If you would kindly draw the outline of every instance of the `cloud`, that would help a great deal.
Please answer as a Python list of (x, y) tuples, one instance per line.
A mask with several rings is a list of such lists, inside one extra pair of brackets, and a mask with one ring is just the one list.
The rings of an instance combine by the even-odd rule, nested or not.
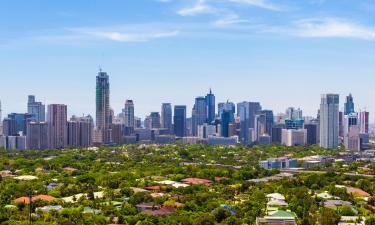
[(214, 24), (215, 26), (220, 27), (226, 27), (234, 24), (245, 23), (249, 22), (249, 20), (241, 19), (240, 18), (237, 14), (229, 14), (224, 17), (215, 21)]
[(228, 0), (231, 2), (248, 5), (252, 6), (269, 10), (276, 11), (283, 11), (283, 9), (281, 7), (269, 2), (266, 0)]
[(332, 18), (327, 18), (323, 19), (310, 19), (298, 21), (295, 23), (295, 27), (291, 33), (301, 37), (320, 38), (351, 38), (371, 40), (375, 40), (375, 28), (362, 25), (351, 21), (343, 20)]
[(85, 33), (94, 37), (95, 37), (121, 42), (139, 42), (150, 41), (150, 40), (163, 38), (177, 36), (179, 33), (178, 29), (170, 32), (160, 32), (140, 33), (128, 33), (113, 31), (93, 31), (85, 32)]
[(204, 0), (198, 0), (193, 6), (189, 7), (183, 8), (177, 11), (177, 15), (178, 14), (182, 16), (192, 16), (200, 14), (209, 14), (214, 13), (218, 10), (210, 5), (206, 4)]

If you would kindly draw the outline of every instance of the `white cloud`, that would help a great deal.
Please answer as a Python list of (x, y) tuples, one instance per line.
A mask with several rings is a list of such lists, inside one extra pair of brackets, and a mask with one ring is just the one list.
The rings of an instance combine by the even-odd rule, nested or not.
[(281, 7), (269, 2), (266, 0), (228, 0), (231, 2), (242, 4), (244, 4), (252, 6), (269, 10), (276, 11), (282, 11), (283, 9)]
[(140, 33), (128, 33), (124, 32), (108, 31), (92, 31), (84, 32), (87, 34), (95, 37), (102, 38), (114, 41), (123, 42), (132, 42), (149, 41), (155, 39), (177, 36), (179, 33), (178, 29), (174, 31), (168, 32), (160, 32)]
[(216, 11), (216, 9), (210, 5), (206, 4), (204, 0), (198, 0), (193, 6), (189, 7), (183, 8), (177, 11), (178, 14), (182, 16), (192, 16), (200, 14), (206, 14), (215, 13)]
[(249, 20), (241, 19), (240, 18), (237, 14), (228, 14), (228, 15), (222, 18), (215, 21), (214, 24), (215, 26), (220, 27), (226, 27), (234, 24), (245, 23), (249, 22)]
[(326, 18), (324, 19), (312, 19), (297, 21), (294, 29), (291, 33), (301, 37), (322, 38), (353, 38), (371, 40), (375, 39), (375, 28), (362, 25), (351, 21), (335, 19), (336, 18)]

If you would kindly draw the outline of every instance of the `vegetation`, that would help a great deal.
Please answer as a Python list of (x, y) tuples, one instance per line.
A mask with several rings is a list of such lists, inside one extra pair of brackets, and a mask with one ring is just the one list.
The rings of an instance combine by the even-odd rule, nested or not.
[[(130, 145), (115, 147), (105, 147), (86, 149), (74, 149), (39, 151), (11, 151), (0, 150), (0, 170), (9, 174), (0, 178), (0, 224), (28, 224), (29, 216), (29, 208), (27, 203), (15, 202), (17, 198), (28, 195), (31, 190), (33, 196), (44, 194), (56, 197), (53, 201), (36, 200), (32, 202), (32, 216), (33, 224), (107, 224), (112, 223), (138, 225), (143, 224), (181, 224), (185, 225), (206, 224), (255, 224), (256, 218), (267, 215), (267, 194), (276, 192), (285, 196), (288, 205), (285, 209), (297, 214), (297, 223), (302, 225), (317, 224), (336, 224), (343, 215), (356, 215), (369, 218), (366, 224), (374, 224), (372, 214), (367, 205), (373, 204), (374, 198), (370, 198), (367, 203), (336, 185), (360, 188), (373, 196), (375, 192), (374, 179), (370, 177), (344, 175), (348, 172), (357, 172), (366, 165), (374, 172), (375, 164), (368, 165), (364, 162), (354, 162), (349, 164), (335, 163), (325, 168), (326, 173), (303, 173), (294, 177), (257, 183), (248, 180), (272, 176), (280, 172), (276, 170), (265, 170), (259, 167), (259, 161), (272, 157), (287, 156), (297, 158), (314, 155), (336, 156), (339, 151), (322, 149), (316, 146), (307, 147), (257, 146), (250, 148), (243, 146), (230, 147), (199, 145), (181, 145)], [(324, 191), (352, 204), (353, 208), (343, 207), (334, 209), (324, 208), (324, 200), (314, 195)], [(168, 185), (162, 185), (159, 181), (168, 180), (179, 182), (190, 177), (211, 180), (213, 185), (194, 185), (178, 188)], [(163, 208), (172, 209), (168, 215), (159, 216), (137, 209), (137, 204), (150, 202)], [(62, 210), (42, 211), (41, 206), (60, 205)], [(32, 175), (38, 178), (34, 180), (17, 180), (15, 176)], [(141, 193), (139, 189), (160, 185), (159, 189)], [(70, 202), (62, 198), (73, 196)], [(48, 186), (52, 182), (55, 186)]]

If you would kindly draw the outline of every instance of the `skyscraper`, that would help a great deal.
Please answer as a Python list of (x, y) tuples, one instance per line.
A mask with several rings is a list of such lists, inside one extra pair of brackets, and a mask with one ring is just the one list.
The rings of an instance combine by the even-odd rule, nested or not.
[(206, 101), (205, 97), (199, 97), (195, 98), (195, 103), (192, 112), (192, 134), (193, 136), (197, 136), (197, 133), (198, 125), (203, 125), (207, 120), (207, 108)]
[(151, 129), (157, 129), (161, 127), (160, 114), (159, 112), (151, 112), (150, 116), (151, 122)]
[(339, 94), (324, 94), (321, 96), (320, 113), (320, 146), (324, 148), (338, 148), (339, 134)]
[(8, 119), (15, 121), (10, 123), (14, 123), (15, 127), (15, 133), (12, 134), (14, 135), (18, 135), (21, 131), (22, 133), (22, 135), (26, 135), (27, 132), (26, 127), (27, 123), (31, 121), (32, 115), (31, 115), (27, 113), (12, 113), (8, 115)]
[(68, 131), (67, 135), (68, 139), (68, 145), (72, 147), (88, 147), (92, 145), (93, 141), (92, 139), (93, 135), (93, 120), (91, 116), (89, 115), (90, 116), (79, 117), (73, 116), (68, 123), (67, 127)]
[(211, 88), (205, 98), (206, 100), (207, 114), (207, 118), (206, 122), (210, 124), (211, 123), (215, 120), (215, 95), (213, 94)]
[(234, 121), (234, 114), (236, 113), (235, 108), (235, 104), (232, 102), (227, 101), (227, 102), (222, 103), (218, 103), (218, 116), (221, 117), (221, 115), (224, 110), (232, 112), (231, 113), (231, 123), (235, 122)]
[(98, 131), (102, 134), (102, 142), (107, 143), (111, 142), (110, 125), (111, 121), (110, 108), (110, 90), (109, 77), (106, 72), (102, 72), (102, 70), (100, 70), (96, 78), (96, 127)]
[(62, 104), (50, 104), (52, 105), (48, 105), (47, 115), (48, 129), (48, 144), (49, 148), (53, 149), (54, 148), (63, 148), (67, 146), (67, 106)]
[(231, 111), (228, 111), (224, 110), (221, 114), (221, 136), (224, 137), (229, 137), (229, 125), (231, 121)]
[(26, 137), (27, 149), (36, 150), (44, 150), (48, 148), (48, 126), (46, 122), (36, 122), (32, 121), (27, 124), (27, 133)]
[(361, 111), (359, 114), (359, 121), (360, 129), (360, 133), (368, 134), (369, 132), (369, 112), (365, 111)]
[(355, 112), (354, 103), (353, 99), (352, 94), (348, 94), (350, 95), (346, 97), (346, 102), (344, 104), (344, 115), (350, 115), (348, 114), (353, 113)]
[(186, 106), (182, 105), (175, 105), (174, 108), (174, 134), (178, 137), (182, 137), (186, 136)]
[(170, 134), (172, 133), (172, 107), (170, 103), (163, 103), (161, 109), (161, 128), (167, 129)]
[(126, 127), (130, 127), (134, 128), (135, 126), (135, 121), (134, 108), (134, 104), (133, 100), (126, 100), (125, 105), (123, 112), (125, 125)]
[(351, 113), (349, 114), (344, 116), (344, 144), (346, 149), (355, 150), (359, 150), (360, 148), (360, 138), (359, 133), (360, 135), (360, 129), (358, 117), (358, 113)]
[(241, 143), (245, 144), (249, 144), (249, 130), (250, 128), (255, 130), (255, 116), (260, 113), (261, 109), (261, 106), (259, 102), (246, 102), (246, 101), (237, 104), (237, 114), (240, 118), (240, 137)]
[(36, 121), (39, 122), (44, 122), (45, 120), (45, 105), (41, 102), (36, 102), (35, 97), (34, 95), (29, 95), (28, 97), (27, 110), (28, 114), (32, 115), (31, 116), (31, 119)]
[(286, 111), (286, 115), (285, 119), (286, 129), (303, 129), (304, 122), (303, 117), (303, 113), (301, 109), (296, 109), (293, 107), (289, 107)]

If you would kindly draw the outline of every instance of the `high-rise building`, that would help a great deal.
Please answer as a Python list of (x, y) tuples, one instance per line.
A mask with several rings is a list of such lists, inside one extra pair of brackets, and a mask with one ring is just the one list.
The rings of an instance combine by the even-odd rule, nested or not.
[(321, 96), (320, 113), (320, 146), (324, 148), (334, 148), (334, 149), (338, 148), (339, 134), (339, 94), (324, 94)]
[[(220, 117), (222, 112), (225, 110), (227, 111), (231, 111), (234, 115), (236, 112), (235, 104), (233, 102), (229, 102), (229, 100), (226, 102), (218, 103), (218, 116)], [(234, 117), (233, 115), (233, 121), (231, 122), (234, 122)]]
[(205, 123), (201, 125), (198, 125), (198, 131), (197, 136), (202, 139), (208, 138), (210, 136), (214, 136), (216, 133), (216, 126), (214, 125), (212, 125)]
[(307, 133), (308, 132), (304, 129), (283, 129), (282, 132), (282, 144), (286, 145), (287, 146), (302, 146), (306, 145)]
[(360, 129), (360, 133), (368, 134), (369, 132), (369, 112), (365, 111), (361, 111), (359, 114), (359, 121)]
[(192, 134), (193, 136), (197, 136), (197, 130), (199, 125), (203, 125), (207, 120), (207, 108), (206, 101), (205, 97), (198, 97), (195, 99), (195, 103), (192, 112)]
[(31, 115), (27, 113), (12, 113), (8, 115), (8, 119), (12, 121), (12, 125), (15, 125), (15, 130), (12, 130), (13, 133), (13, 131), (16, 132), (9, 136), (16, 136), (22, 133), (22, 135), (26, 135), (27, 132), (26, 127), (27, 123), (32, 120), (32, 115)]
[(303, 120), (303, 113), (301, 109), (300, 108), (296, 109), (293, 107), (289, 107), (286, 111), (286, 119), (291, 120)]
[(68, 138), (68, 146), (75, 147), (87, 147), (92, 146), (93, 142), (93, 129), (94, 129), (92, 116), (88, 115), (90, 116), (78, 117), (73, 116), (67, 124), (68, 128), (67, 134)]
[(259, 102), (242, 102), (237, 104), (237, 116), (240, 117), (240, 139), (241, 143), (245, 144), (249, 144), (249, 130), (250, 128), (255, 129), (255, 116), (259, 114), (261, 110), (261, 106)]
[(272, 134), (271, 139), (272, 143), (277, 143), (281, 144), (282, 138), (282, 130), (286, 128), (285, 125), (286, 124), (277, 124), (272, 127)]
[(178, 137), (182, 137), (186, 136), (186, 106), (184, 105), (178, 105), (174, 106), (174, 134)]
[(318, 144), (318, 124), (316, 123), (308, 123), (310, 124), (305, 124), (304, 127), (307, 133), (307, 139), (306, 141), (307, 145), (313, 145)]
[(151, 129), (157, 129), (161, 128), (161, 126), (160, 113), (158, 112), (151, 112), (150, 116), (151, 122)]
[(303, 113), (301, 109), (296, 109), (293, 107), (289, 107), (286, 111), (285, 124), (287, 129), (303, 129), (304, 121), (303, 117)]
[(229, 137), (229, 125), (231, 121), (232, 113), (232, 111), (230, 111), (224, 110), (221, 114), (221, 136), (224, 137)]
[(355, 108), (353, 99), (352, 94), (348, 94), (350, 95), (346, 97), (346, 100), (344, 104), (344, 115), (350, 115), (348, 114), (353, 113), (355, 112)]
[(29, 95), (28, 97), (27, 110), (28, 114), (32, 115), (31, 116), (31, 119), (36, 121), (39, 122), (44, 122), (45, 120), (45, 105), (41, 102), (37, 102), (34, 95)]
[(56, 148), (63, 148), (67, 146), (67, 106), (62, 104), (50, 104), (52, 105), (48, 105), (47, 115), (48, 131), (48, 144), (49, 148), (53, 149)]
[(208, 123), (212, 123), (215, 119), (215, 95), (213, 94), (211, 88), (205, 98), (206, 100), (207, 114), (207, 118), (206, 122)]
[(3, 135), (6, 136), (16, 136), (18, 134), (17, 130), (16, 121), (14, 119), (6, 118), (2, 121)]
[(124, 118), (124, 122), (126, 127), (135, 127), (135, 120), (134, 109), (134, 105), (133, 100), (126, 100), (125, 105), (123, 112)]
[(48, 126), (46, 122), (36, 122), (32, 121), (27, 124), (27, 133), (26, 137), (27, 149), (36, 150), (44, 150), (48, 148)]
[(111, 121), (110, 102), (110, 90), (109, 77), (106, 72), (102, 72), (102, 70), (100, 70), (96, 78), (96, 128), (102, 135), (102, 141), (105, 143), (111, 143), (110, 125)]
[(264, 134), (269, 134), (267, 135), (272, 136), (272, 129), (274, 122), (274, 115), (272, 110), (262, 110), (260, 114), (264, 115), (265, 119), (265, 127)]
[(163, 103), (161, 109), (161, 128), (167, 129), (170, 135), (172, 132), (173, 125), (172, 122), (172, 107), (170, 103)]

